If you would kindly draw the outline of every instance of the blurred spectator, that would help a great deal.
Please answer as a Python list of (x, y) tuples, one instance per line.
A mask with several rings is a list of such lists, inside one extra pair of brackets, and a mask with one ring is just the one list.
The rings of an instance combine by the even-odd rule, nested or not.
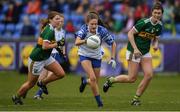
[(114, 21), (111, 15), (111, 12), (109, 10), (105, 10), (104, 14), (103, 19), (101, 18), (104, 22), (104, 23), (108, 25), (109, 28), (106, 28), (113, 32), (113, 29)]
[[(11, 30), (15, 25), (15, 28), (22, 25), (22, 21), (31, 21), (26, 23), (26, 27), (23, 32), (23, 35), (28, 35), (28, 34), (36, 36), (39, 32), (38, 27), (40, 17), (41, 18), (46, 17), (48, 12), (52, 10), (58, 11), (64, 14), (65, 18), (65, 29), (67, 29), (67, 32), (73, 33), (77, 29), (84, 23), (84, 14), (88, 11), (94, 9), (99, 13), (100, 17), (111, 28), (109, 28), (113, 33), (126, 35), (127, 32), (137, 20), (142, 19), (140, 18), (148, 17), (150, 11), (150, 7), (156, 2), (160, 2), (163, 4), (164, 8), (163, 20), (164, 24), (164, 31), (162, 35), (169, 34), (168, 38), (176, 34), (180, 35), (180, 12), (179, 14), (180, 6), (180, 0), (0, 0), (0, 29), (0, 33), (1, 37), (9, 36), (17, 34), (20, 37), (22, 33), (17, 31), (22, 31), (22, 30), (12, 31)], [(28, 14), (29, 20), (24, 20), (23, 17)], [(30, 31), (29, 31), (25, 29), (35, 29)]]
[(8, 9), (5, 13), (5, 18), (4, 22), (5, 24), (8, 23), (13, 23), (13, 16), (14, 6), (11, 2), (9, 5), (8, 3)]
[(60, 8), (59, 5), (58, 0), (47, 0), (47, 2), (49, 10), (54, 11), (60, 11), (59, 8)]
[(29, 2), (28, 0), (27, 10), (27, 14), (35, 14), (39, 15), (41, 12), (41, 0), (30, 0)]
[(23, 21), (23, 25), (22, 29), (21, 33), (22, 31), (21, 35), (24, 36), (34, 36), (35, 32), (35, 29), (32, 25), (30, 21), (28, 16), (24, 16)]
[(104, 8), (104, 10), (107, 10), (112, 11), (112, 5), (110, 1), (108, 0), (104, 0), (103, 4)]
[(122, 30), (121, 32), (124, 33), (128, 33), (129, 30), (133, 27), (134, 23), (134, 17), (133, 13), (134, 15), (133, 11), (129, 11), (128, 14), (128, 16), (127, 21), (125, 26)]
[(174, 23), (173, 12), (174, 8), (169, 0), (165, 3), (164, 8), (163, 18), (164, 26), (164, 31), (167, 32), (174, 33), (175, 28)]
[(176, 31), (179, 35), (180, 33), (180, 11), (179, 13), (180, 9), (180, 0), (175, 0), (175, 6), (173, 11), (174, 15), (173, 13), (174, 19), (174, 20), (176, 27)]
[(6, 24), (11, 23), (15, 23), (15, 24), (19, 22), (19, 18), (21, 13), (22, 13), (22, 3), (21, 2), (17, 0), (17, 1), (9, 3), (7, 11), (5, 13), (4, 23)]
[(69, 20), (66, 25), (65, 28), (65, 29), (67, 32), (68, 33), (74, 33), (75, 31), (75, 29), (73, 25), (72, 21)]
[(136, 8), (134, 13), (135, 23), (140, 19), (143, 18), (148, 17), (149, 13), (149, 8), (147, 4), (145, 3), (147, 2), (142, 2), (144, 3), (138, 4), (138, 6)]

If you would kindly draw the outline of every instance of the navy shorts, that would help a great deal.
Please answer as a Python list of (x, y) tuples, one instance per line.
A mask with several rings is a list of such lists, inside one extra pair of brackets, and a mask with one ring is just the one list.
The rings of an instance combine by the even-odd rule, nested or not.
[(96, 59), (83, 56), (79, 55), (80, 59), (80, 63), (81, 62), (84, 60), (90, 60), (92, 64), (92, 67), (95, 68), (100, 68), (101, 66), (101, 58), (100, 60)]

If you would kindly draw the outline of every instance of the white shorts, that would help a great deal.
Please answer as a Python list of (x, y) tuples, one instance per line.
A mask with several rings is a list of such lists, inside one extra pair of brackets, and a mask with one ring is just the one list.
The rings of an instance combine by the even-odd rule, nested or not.
[(151, 58), (152, 57), (150, 53), (149, 52), (143, 55), (139, 58), (135, 59), (135, 58), (134, 54), (127, 50), (126, 53), (126, 60), (135, 62), (140, 63), (141, 59), (146, 57), (147, 59), (147, 57)]
[(32, 73), (34, 75), (40, 75), (40, 74), (45, 66), (47, 66), (53, 63), (55, 60), (51, 55), (48, 59), (41, 61), (33, 61), (30, 57), (28, 60), (28, 71)]

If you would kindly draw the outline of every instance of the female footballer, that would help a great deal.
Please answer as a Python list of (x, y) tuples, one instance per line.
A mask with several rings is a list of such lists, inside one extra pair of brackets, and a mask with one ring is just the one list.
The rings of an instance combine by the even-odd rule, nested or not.
[[(50, 82), (57, 80), (64, 77), (65, 76), (65, 72), (64, 71), (57, 61), (51, 56), (51, 53), (53, 49), (63, 45), (62, 44), (65, 42), (62, 40), (61, 40), (57, 42), (55, 40), (55, 35), (54, 30), (60, 23), (62, 15), (60, 13), (53, 11), (51, 11), (48, 15), (48, 17), (47, 18), (42, 20), (42, 26), (40, 36), (38, 39), (37, 45), (35, 47), (31, 53), (28, 62), (28, 78), (26, 82), (21, 86), (17, 92), (17, 94), (12, 96), (12, 100), (14, 104), (18, 104), (22, 105), (23, 103), (21, 99), (27, 92), (30, 89), (37, 83), (38, 86), (42, 89), (45, 94), (48, 94), (48, 89), (47, 91), (46, 84), (48, 84)], [(54, 74), (44, 79), (37, 82), (38, 78), (40, 74), (43, 70), (44, 68), (53, 73)]]
[(131, 102), (131, 105), (141, 105), (140, 98), (148, 86), (153, 76), (152, 57), (150, 53), (149, 54), (151, 42), (152, 40), (153, 48), (155, 51), (158, 50), (158, 40), (160, 36), (162, 28), (162, 24), (161, 19), (163, 12), (163, 8), (160, 3), (155, 3), (152, 9), (152, 16), (149, 18), (145, 19), (145, 18), (138, 21), (134, 26), (128, 33), (128, 37), (129, 41), (127, 47), (126, 58), (128, 61), (128, 75), (123, 75), (123, 74), (116, 77), (109, 77), (103, 86), (103, 91), (106, 92), (108, 91), (109, 87), (110, 87), (115, 83), (133, 83), (136, 81), (138, 73), (139, 67), (140, 65), (142, 68), (142, 70), (144, 74), (144, 77), (140, 83), (138, 87), (135, 95)]
[[(62, 27), (63, 27), (64, 23), (64, 17), (61, 13), (60, 22), (60, 23), (58, 27), (56, 28), (55, 29), (55, 40), (57, 41), (61, 41), (59, 40), (63, 41), (64, 39), (64, 44), (63, 42), (61, 47), (60, 45), (58, 48), (53, 48), (51, 56), (55, 59), (56, 59), (56, 60), (60, 65), (65, 62), (67, 57), (66, 56), (65, 41), (65, 32)], [(43, 69), (42, 73), (40, 75), (38, 80), (42, 80), (46, 78), (51, 77), (52, 74), (53, 76), (53, 73), (52, 72), (45, 69)], [(43, 91), (40, 87), (39, 89), (36, 93), (34, 97), (34, 99), (37, 99), (42, 100), (43, 98), (42, 93), (43, 95)]]
[(101, 41), (105, 41), (110, 47), (111, 45), (112, 53), (112, 54), (110, 62), (111, 62), (113, 67), (115, 67), (116, 63), (114, 59), (115, 58), (116, 44), (114, 40), (114, 38), (108, 31), (105, 27), (98, 25), (99, 15), (95, 14), (97, 13), (89, 12), (86, 17), (86, 24), (82, 26), (78, 32), (77, 31), (76, 36), (75, 45), (79, 46), (78, 53), (78, 54), (80, 58), (81, 65), (88, 76), (89, 78), (87, 79), (84, 77), (81, 78), (81, 84), (79, 89), (81, 93), (83, 92), (87, 84), (91, 85), (90, 86), (97, 103), (98, 107), (103, 107), (103, 103), (100, 96), (98, 85), (98, 80), (100, 76), (100, 71), (102, 56), (103, 55), (102, 50), (100, 45), (97, 49), (92, 49), (87, 46), (86, 43), (87, 38), (91, 36), (92, 35), (98, 35)]

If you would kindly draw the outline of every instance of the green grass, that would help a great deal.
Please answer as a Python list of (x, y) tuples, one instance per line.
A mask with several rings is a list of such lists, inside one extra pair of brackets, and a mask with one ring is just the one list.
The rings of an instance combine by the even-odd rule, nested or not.
[(20, 106), (21, 105), (14, 105), (11, 100), (11, 96), (16, 93), (17, 90), (26, 79), (28, 77), (25, 75), (19, 74), (16, 72), (2, 72), (1, 70), (0, 75), (0, 111), (25, 111), (23, 110), (30, 111), (39, 111), (43, 110), (44, 111), (56, 111), (54, 110), (63, 111), (88, 111), (92, 110), (101, 111), (99, 110), (108, 111), (112, 110), (115, 111), (172, 111), (180, 111), (180, 75), (165, 76), (157, 75), (155, 76), (147, 90), (141, 98), (142, 102), (142, 105), (138, 107), (134, 106), (131, 106), (129, 102), (135, 93), (138, 84), (142, 76), (138, 77), (137, 83), (131, 84), (115, 84), (113, 88), (110, 88), (110, 92), (109, 90), (107, 94), (102, 92), (102, 86), (106, 78), (101, 78), (99, 82), (101, 95), (105, 106), (101, 109), (97, 108), (96, 103), (89, 86), (87, 86), (83, 94), (79, 93), (78, 89), (80, 82), (80, 77), (75, 75), (67, 75), (64, 79), (56, 81), (48, 85), (49, 94), (48, 96), (44, 95), (45, 99), (41, 100), (34, 100), (33, 97), (34, 94), (38, 88), (36, 86), (30, 90), (27, 97), (24, 101), (24, 105)]

